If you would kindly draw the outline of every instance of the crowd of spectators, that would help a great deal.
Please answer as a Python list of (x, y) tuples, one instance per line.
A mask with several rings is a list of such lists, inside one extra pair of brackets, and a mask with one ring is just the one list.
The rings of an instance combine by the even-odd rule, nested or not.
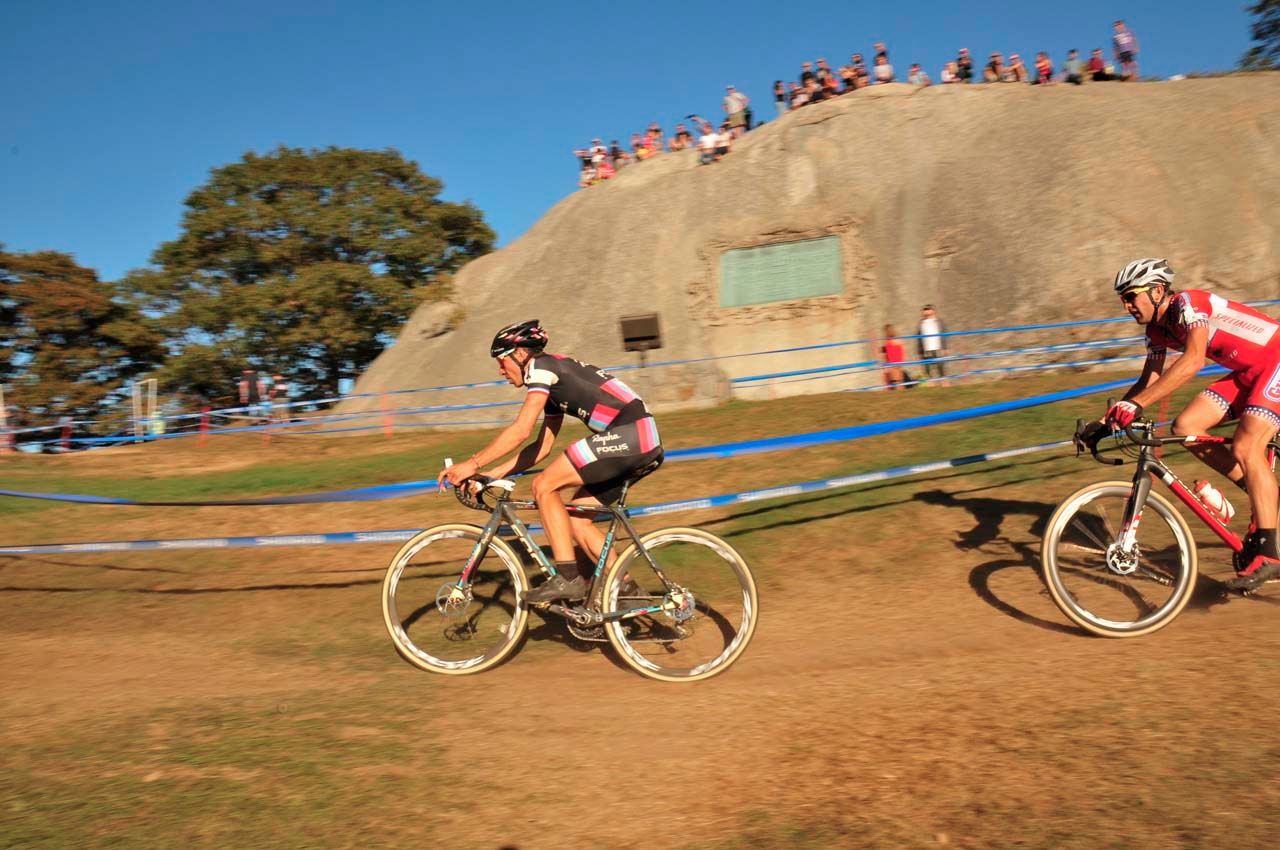
[[(696, 147), (700, 166), (713, 164), (731, 152), (734, 141), (754, 125), (749, 98), (730, 84), (721, 104), (725, 117), (718, 125), (694, 113), (684, 117), (694, 127), (692, 133), (685, 123), (677, 123), (673, 134), (667, 139), (656, 121), (643, 133), (632, 134), (629, 150), (615, 140), (607, 148), (597, 137), (588, 148), (574, 150), (580, 162), (579, 186), (584, 187), (613, 177), (620, 169), (660, 154)], [(1076, 48), (1068, 51), (1062, 65), (1056, 68), (1048, 52), (1040, 51), (1029, 68), (1018, 53), (993, 52), (979, 71), (968, 48), (960, 48), (956, 59), (945, 63), (939, 74), (940, 84), (999, 83), (1027, 83), (1046, 86), (1059, 82), (1080, 85), (1087, 81), (1137, 80), (1138, 41), (1122, 19), (1113, 23), (1112, 50), (1114, 65), (1105, 60), (1102, 48), (1093, 48), (1089, 60), (1082, 60)], [(860, 52), (851, 54), (849, 63), (833, 70), (825, 57), (802, 64), (798, 82), (774, 81), (773, 94), (777, 118), (805, 106), (831, 99), (874, 85), (899, 81), (884, 42), (875, 42), (870, 67)], [(911, 63), (903, 80), (913, 86), (928, 86), (934, 83), (919, 63)]]
[(660, 154), (694, 148), (699, 151), (699, 164), (710, 164), (718, 161), (730, 152), (734, 141), (752, 127), (753, 118), (749, 97), (729, 84), (722, 102), (725, 117), (718, 126), (698, 114), (685, 115), (685, 119), (695, 130), (691, 132), (685, 122), (676, 123), (672, 136), (666, 138), (658, 122), (652, 122), (644, 133), (633, 133), (629, 150), (615, 140), (606, 148), (599, 137), (594, 139), (589, 147), (573, 151), (580, 162), (579, 187), (585, 187), (612, 177), (622, 168)]

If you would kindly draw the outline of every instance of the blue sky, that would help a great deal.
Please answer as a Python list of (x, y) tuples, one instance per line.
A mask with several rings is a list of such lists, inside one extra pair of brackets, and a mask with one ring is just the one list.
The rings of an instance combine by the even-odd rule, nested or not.
[(919, 60), (933, 76), (964, 45), (980, 57), (993, 50), (1031, 54), (1043, 48), (1058, 62), (1069, 48), (1108, 47), (1112, 20), (1123, 16), (1140, 39), (1144, 75), (1232, 68), (1249, 44), (1244, 0), (1178, 0), (958, 3), (954, 2), (785, 4), (752, 0), (724, 3), (654, 0), (646, 3), (382, 2), (272, 2), (157, 0), (150, 2), (0, 1), (0, 78), (5, 80), (0, 126), (0, 240), (11, 250), (59, 249), (110, 280), (147, 263), (154, 248), (177, 235), (184, 199), (213, 168), (277, 146), (395, 148), (445, 183), (444, 199), (476, 202), (504, 244), (517, 237), (576, 185), (572, 149), (598, 136), (623, 140), (655, 119), (667, 131), (690, 111), (718, 117), (725, 84), (734, 83), (768, 116), (773, 79), (795, 79), (802, 61), (825, 55), (834, 66), (884, 40), (897, 67)]

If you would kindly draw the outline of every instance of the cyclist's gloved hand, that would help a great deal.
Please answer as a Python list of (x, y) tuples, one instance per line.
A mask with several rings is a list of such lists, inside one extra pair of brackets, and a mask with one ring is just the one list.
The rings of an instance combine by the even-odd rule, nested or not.
[(1129, 400), (1125, 400), (1114, 403), (1106, 413), (1105, 421), (1116, 429), (1125, 429), (1141, 416), (1143, 410), (1142, 406)]
[(1105, 437), (1110, 432), (1110, 428), (1101, 421), (1090, 421), (1084, 425), (1082, 429), (1076, 434), (1076, 443), (1090, 450), (1096, 447), (1099, 441)]

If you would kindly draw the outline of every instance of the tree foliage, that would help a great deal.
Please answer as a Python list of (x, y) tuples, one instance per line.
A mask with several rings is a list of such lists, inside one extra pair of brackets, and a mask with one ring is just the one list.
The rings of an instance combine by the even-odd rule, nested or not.
[(1249, 70), (1280, 69), (1280, 0), (1259, 0), (1245, 9), (1256, 18), (1250, 29), (1251, 39), (1258, 43), (1249, 49), (1242, 58), (1241, 67)]
[(439, 201), (442, 186), (396, 152), (331, 148), (307, 151), (282, 147), (264, 156), (247, 153), (241, 161), (212, 170), (209, 181), (188, 196), (180, 237), (161, 246), (152, 257), (155, 268), (132, 273), (126, 283), (139, 294), (139, 303), (164, 331), (173, 353), (161, 376), (167, 389), (209, 399), (224, 398), (243, 367), (287, 374), (303, 392), (336, 392), (341, 379), (357, 375), (382, 349), (418, 304), (444, 294), (449, 276), (471, 258), (490, 251), (495, 236), (472, 204)]
[(10, 385), (5, 401), (13, 405), (18, 423), (46, 422), (60, 417), (97, 418), (115, 406), (129, 380), (152, 369), (163, 355), (159, 339), (110, 285), (99, 281), (95, 271), (77, 265), (71, 256), (59, 252), (7, 253), (0, 245), (0, 378)]

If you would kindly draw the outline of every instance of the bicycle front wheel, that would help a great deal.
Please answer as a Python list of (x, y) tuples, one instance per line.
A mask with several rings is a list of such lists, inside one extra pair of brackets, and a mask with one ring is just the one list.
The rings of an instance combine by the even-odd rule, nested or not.
[(425, 530), (406, 543), (392, 560), (382, 584), (382, 606), (384, 622), (398, 653), (408, 662), (430, 672), (459, 675), (479, 672), (497, 665), (517, 648), (527, 629), (528, 610), (520, 601), (520, 592), (528, 587), (520, 560), (508, 544), (495, 537), (465, 583), (459, 584), (464, 568), (480, 540), (482, 529), (470, 524), (447, 524)]
[(724, 671), (739, 658), (752, 638), (759, 616), (758, 594), (754, 577), (741, 555), (721, 538), (696, 528), (670, 527), (641, 536), (641, 543), (662, 571), (670, 584), (665, 586), (638, 548), (632, 547), (622, 554), (605, 576), (602, 610), (606, 612), (635, 611), (648, 608), (662, 609), (604, 623), (607, 638), (623, 660), (642, 675), (664, 681), (697, 681)]
[(1187, 604), (1195, 588), (1197, 569), (1195, 544), (1185, 520), (1162, 494), (1149, 492), (1132, 550), (1124, 551), (1120, 542), (1124, 513), (1133, 493), (1132, 482), (1110, 481), (1086, 486), (1066, 499), (1050, 518), (1041, 549), (1044, 582), (1053, 600), (1070, 620), (1092, 633), (1108, 637), (1135, 637), (1151, 633), (1170, 623)]

